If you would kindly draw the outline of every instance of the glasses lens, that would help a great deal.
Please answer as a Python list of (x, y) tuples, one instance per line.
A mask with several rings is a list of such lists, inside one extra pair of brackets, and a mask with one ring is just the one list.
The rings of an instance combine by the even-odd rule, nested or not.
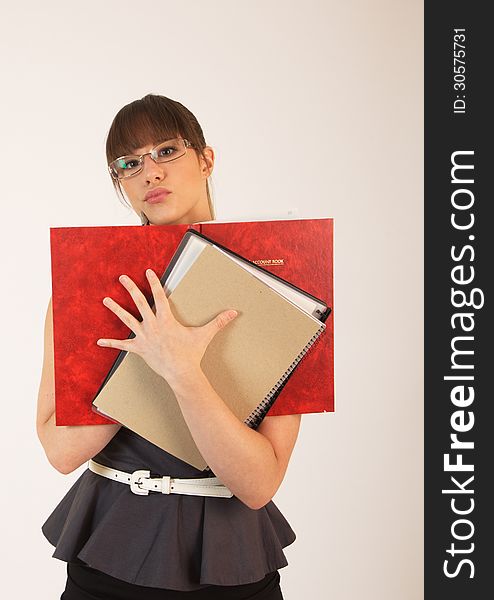
[(186, 147), (183, 139), (173, 139), (175, 140), (170, 140), (156, 146), (153, 151), (153, 157), (156, 162), (168, 162), (176, 159), (184, 155), (186, 151)]
[(120, 158), (114, 161), (110, 165), (111, 171), (118, 179), (122, 179), (133, 175), (137, 173), (141, 170), (141, 166), (139, 158), (140, 157), (128, 155)]
[[(155, 162), (159, 163), (172, 161), (183, 156), (186, 152), (186, 144), (183, 139), (179, 138), (161, 143), (157, 146), (149, 153)], [(142, 170), (142, 157), (131, 155), (118, 158), (109, 165), (112, 175), (116, 178), (121, 179), (129, 177), (138, 173)]]

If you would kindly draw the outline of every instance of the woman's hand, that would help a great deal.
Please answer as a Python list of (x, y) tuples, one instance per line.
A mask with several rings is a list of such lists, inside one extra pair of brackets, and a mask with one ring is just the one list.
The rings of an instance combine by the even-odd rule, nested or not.
[(119, 279), (131, 296), (143, 319), (141, 322), (108, 296), (102, 302), (124, 322), (135, 334), (134, 338), (124, 340), (104, 339), (97, 340), (98, 345), (105, 346), (135, 353), (142, 357), (154, 371), (166, 379), (170, 385), (194, 371), (200, 370), (200, 364), (207, 347), (215, 335), (238, 315), (235, 310), (228, 310), (221, 313), (208, 323), (200, 327), (187, 327), (178, 322), (172, 313), (167, 297), (159, 279), (154, 271), (147, 269), (146, 274), (154, 299), (154, 311), (149, 305), (144, 295), (138, 287), (128, 276), (122, 275)]

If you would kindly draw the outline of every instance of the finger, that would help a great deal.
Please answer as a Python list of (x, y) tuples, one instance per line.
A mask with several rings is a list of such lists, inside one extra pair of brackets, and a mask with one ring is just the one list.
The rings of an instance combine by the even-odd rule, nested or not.
[(151, 317), (153, 313), (150, 306), (143, 293), (131, 278), (125, 275), (120, 275), (119, 280), (122, 284), (127, 290), (131, 296), (143, 319)]
[(97, 340), (97, 345), (105, 347), (113, 348), (126, 351), (133, 351), (132, 344), (132, 340), (124, 340), (108, 339), (102, 338)]
[(229, 324), (233, 320), (238, 316), (238, 312), (234, 310), (228, 310), (223, 312), (218, 315), (208, 323), (202, 327), (207, 334), (208, 340), (208, 344), (218, 332)]
[(146, 269), (146, 275), (150, 285), (153, 296), (157, 317), (164, 317), (172, 315), (167, 297), (160, 280), (156, 273), (151, 269)]
[(136, 335), (140, 325), (140, 322), (132, 315), (127, 311), (120, 306), (116, 301), (109, 297), (105, 297), (103, 300), (103, 304), (119, 317), (121, 321), (126, 324)]

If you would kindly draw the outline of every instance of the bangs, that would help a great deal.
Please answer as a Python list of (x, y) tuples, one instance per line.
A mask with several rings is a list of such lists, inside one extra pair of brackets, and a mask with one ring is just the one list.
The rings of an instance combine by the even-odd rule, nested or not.
[(196, 141), (197, 135), (184, 113), (185, 108), (177, 102), (158, 96), (150, 95), (124, 106), (116, 115), (109, 131), (106, 144), (106, 153), (108, 163), (123, 155), (135, 153), (136, 149), (152, 144), (154, 145), (164, 141), (178, 137), (186, 138), (193, 143)]

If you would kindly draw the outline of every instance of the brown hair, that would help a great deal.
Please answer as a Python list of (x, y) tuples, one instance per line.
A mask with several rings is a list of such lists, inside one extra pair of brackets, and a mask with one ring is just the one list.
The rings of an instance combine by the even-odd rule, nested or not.
[[(121, 108), (113, 120), (108, 133), (106, 143), (106, 155), (108, 164), (120, 156), (133, 153), (135, 149), (150, 144), (155, 144), (179, 136), (188, 140), (198, 155), (205, 159), (204, 150), (206, 143), (202, 129), (194, 114), (179, 102), (160, 95), (148, 94), (142, 98), (134, 101)], [(129, 206), (125, 199), (119, 181), (112, 178), (113, 185), (124, 205)], [(207, 182), (207, 196), (212, 219), (215, 217), (209, 186)]]

